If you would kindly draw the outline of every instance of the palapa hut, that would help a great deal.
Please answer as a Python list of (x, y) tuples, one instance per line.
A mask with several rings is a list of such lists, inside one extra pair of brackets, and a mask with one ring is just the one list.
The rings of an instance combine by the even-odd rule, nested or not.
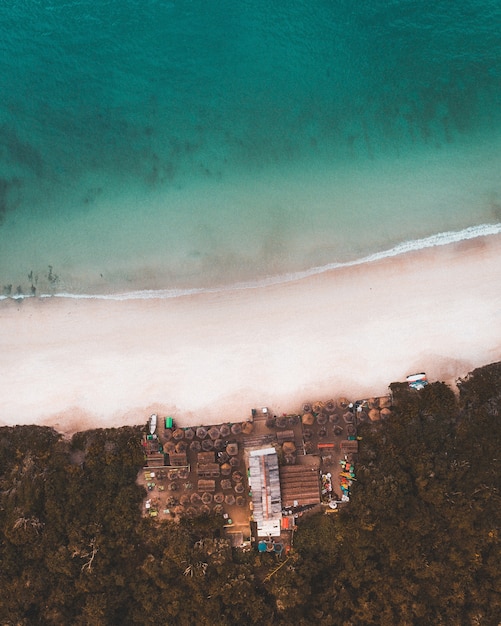
[(320, 425), (324, 425), (326, 424), (328, 420), (328, 416), (325, 414), (319, 414), (317, 417), (317, 423)]
[(214, 494), (214, 502), (217, 504), (222, 504), (224, 501), (224, 494), (220, 492)]
[(211, 512), (211, 508), (207, 505), (202, 505), (202, 507), (200, 509), (200, 513), (203, 515), (209, 515)]
[(326, 413), (331, 414), (335, 412), (336, 410), (336, 405), (335, 401), (331, 399), (326, 402), (325, 405), (324, 409)]
[(313, 437), (313, 433), (312, 429), (308, 428), (304, 428), (306, 429), (303, 429), (303, 437), (305, 441), (309, 441)]
[(187, 448), (188, 448), (188, 444), (186, 441), (182, 440), (181, 439), (175, 446), (175, 452), (177, 453), (181, 453), (186, 452)]
[(299, 416), (297, 415), (289, 415), (287, 418), (287, 425), (288, 427), (292, 427), (298, 424), (299, 420)]
[(242, 427), (241, 423), (233, 423), (231, 427), (231, 433), (236, 436), (240, 434), (242, 431)]
[(230, 458), (229, 462), (232, 468), (235, 468), (240, 466), (240, 460), (238, 456), (235, 456)]
[(214, 449), (216, 452), (220, 452), (224, 450), (226, 446), (226, 444), (224, 440), (220, 438), (218, 438), (218, 439), (214, 441)]
[(387, 418), (390, 414), (391, 416), (391, 411), (389, 408), (385, 407), (380, 410), (380, 414), (381, 418)]
[(224, 508), (222, 504), (216, 504), (213, 509), (213, 510), (216, 515), (220, 515), (223, 514)]
[(213, 426), (209, 429), (208, 434), (209, 436), (212, 441), (214, 441), (220, 437), (220, 429), (215, 426)]
[(391, 397), (389, 396), (384, 396), (379, 398), (379, 409), (388, 408), (391, 406)]
[(192, 518), (196, 516), (197, 512), (195, 508), (192, 506), (191, 506), (186, 509), (184, 514), (186, 518), (187, 517)]
[(242, 481), (244, 476), (243, 475), (240, 471), (234, 471), (232, 475), (232, 478), (234, 482), (240, 482)]
[(332, 424), (337, 424), (339, 421), (339, 416), (335, 413), (333, 413), (329, 415), (329, 422)]
[(302, 424), (308, 426), (310, 426), (314, 424), (315, 419), (312, 413), (310, 412), (309, 412), (302, 415)]
[(294, 453), (296, 449), (295, 443), (290, 441), (283, 442), (282, 449), (285, 455)]
[(180, 498), (180, 503), (182, 506), (186, 506), (189, 505), (190, 501), (190, 497), (186, 494), (183, 494)]
[(371, 410), (370, 408), (368, 415), (370, 420), (374, 422), (375, 421), (379, 421), (380, 419), (380, 412), (378, 409), (374, 408), (372, 408)]
[(172, 437), (172, 429), (168, 428), (166, 429), (165, 429), (164, 433), (163, 437), (164, 436), (165, 441), (169, 441)]
[(344, 428), (340, 425), (336, 425), (333, 430), (334, 435), (337, 436), (341, 436), (343, 433)]
[(350, 411), (348, 411), (343, 414), (343, 418), (346, 423), (353, 423), (354, 421), (354, 414)]
[(221, 482), (221, 488), (224, 490), (231, 490), (232, 488), (232, 483), (230, 479), (222, 479)]
[(231, 474), (232, 470), (231, 464), (229, 463), (225, 463), (221, 465), (221, 475), (225, 476), (229, 476)]
[(254, 426), (252, 422), (247, 421), (243, 423), (242, 428), (242, 432), (246, 435), (248, 435), (252, 433), (254, 428)]
[(229, 424), (223, 424), (220, 428), (220, 433), (221, 437), (225, 438), (229, 436), (231, 433), (231, 428)]
[(205, 427), (201, 426), (196, 429), (196, 437), (201, 440), (204, 440), (207, 436), (207, 430)]
[(185, 467), (183, 467), (178, 470), (178, 478), (181, 480), (186, 480), (188, 477), (189, 472), (187, 468)]
[(221, 464), (227, 463), (230, 458), (226, 451), (224, 451), (218, 454), (218, 462)]
[(312, 412), (317, 414), (323, 412), (324, 406), (324, 402), (320, 401), (316, 401), (313, 405), (312, 410)]
[(316, 448), (316, 446), (311, 441), (307, 441), (304, 445), (304, 450), (306, 454), (310, 454), (314, 452)]
[(287, 426), (287, 420), (286, 416), (278, 416), (275, 421), (275, 424), (276, 428), (281, 429), (286, 428)]
[(236, 499), (236, 505), (240, 507), (244, 506), (245, 504), (245, 499), (243, 496), (239, 495)]
[(235, 486), (234, 489), (237, 494), (240, 494), (244, 492), (245, 488), (242, 482), (238, 482)]
[(180, 428), (178, 428), (174, 430), (172, 434), (172, 438), (176, 441), (179, 441), (183, 439), (184, 437), (184, 430)]
[(169, 454), (175, 451), (176, 443), (175, 445), (174, 441), (167, 441), (163, 446), (164, 453)]
[(202, 442), (202, 450), (207, 451), (213, 450), (214, 446), (214, 444), (212, 440), (210, 439), (204, 439)]
[(375, 408), (379, 408), (379, 398), (376, 398), (372, 397), (368, 399), (368, 405), (370, 409)]
[(173, 496), (169, 496), (166, 501), (166, 505), (171, 508), (175, 506), (177, 502), (176, 498)]
[(195, 452), (199, 452), (201, 449), (201, 443), (202, 442), (195, 440), (190, 443), (190, 450), (191, 450)]
[(168, 471), (168, 479), (171, 480), (176, 480), (178, 477), (178, 471), (180, 470), (174, 469)]
[(199, 494), (195, 492), (196, 493), (192, 493), (190, 497), (190, 500), (192, 504), (196, 505), (200, 504), (201, 500), (201, 498)]
[(211, 503), (213, 498), (212, 494), (208, 492), (204, 492), (201, 497), (201, 500), (203, 504), (209, 504)]
[(227, 445), (226, 450), (227, 454), (230, 456), (236, 456), (238, 453), (238, 445), (236, 442), (232, 442)]
[(195, 433), (195, 431), (191, 428), (186, 428), (184, 431), (184, 438), (190, 441), (194, 439)]
[(179, 490), (179, 486), (178, 482), (174, 480), (175, 481), (171, 481), (169, 485), (169, 489), (174, 492)]
[(236, 500), (234, 495), (233, 494), (229, 494), (225, 496), (225, 503), (228, 505), (234, 505)]
[(346, 431), (348, 436), (352, 436), (355, 435), (356, 431), (354, 424), (348, 424), (346, 428)]
[(311, 413), (312, 411), (312, 407), (311, 403), (307, 402), (305, 404), (304, 402), (302, 409), (304, 414), (305, 413)]
[(324, 427), (323, 427), (318, 430), (318, 437), (321, 438), (325, 438), (327, 434), (327, 429)]
[(338, 408), (345, 410), (349, 405), (349, 400), (345, 397), (340, 397), (339, 399), (338, 397), (337, 404)]
[(183, 506), (181, 505), (177, 505), (173, 507), (172, 512), (176, 515), (182, 515), (185, 511)]
[(357, 421), (362, 423), (363, 422), (367, 422), (369, 418), (368, 413), (365, 411), (359, 411), (361, 412), (357, 412)]

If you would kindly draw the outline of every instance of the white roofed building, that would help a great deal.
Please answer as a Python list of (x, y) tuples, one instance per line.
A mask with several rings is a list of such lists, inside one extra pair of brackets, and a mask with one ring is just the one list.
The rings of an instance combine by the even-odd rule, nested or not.
[(249, 454), (249, 482), (252, 492), (253, 518), (257, 525), (257, 537), (280, 536), (282, 513), (279, 470), (277, 453), (274, 448), (265, 448), (258, 450), (252, 450)]

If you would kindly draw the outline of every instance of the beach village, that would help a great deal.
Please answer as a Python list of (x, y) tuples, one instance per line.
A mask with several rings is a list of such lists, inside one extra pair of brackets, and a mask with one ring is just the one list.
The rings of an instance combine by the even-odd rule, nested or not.
[(306, 402), (297, 413), (276, 415), (269, 406), (252, 409), (247, 420), (199, 427), (183, 427), (180, 418), (152, 415), (146, 427), (143, 442), (146, 463), (137, 480), (148, 490), (143, 504), (145, 515), (174, 521), (206, 514), (222, 516), (225, 535), (233, 547), (254, 547), (263, 552), (273, 552), (279, 555), (290, 550), (298, 518), (312, 511), (336, 512), (349, 501), (351, 488), (356, 478), (357, 457), (361, 440), (357, 434), (359, 426), (365, 422), (377, 422), (391, 414), (392, 401), (391, 394), (353, 402), (344, 397), (328, 401)]

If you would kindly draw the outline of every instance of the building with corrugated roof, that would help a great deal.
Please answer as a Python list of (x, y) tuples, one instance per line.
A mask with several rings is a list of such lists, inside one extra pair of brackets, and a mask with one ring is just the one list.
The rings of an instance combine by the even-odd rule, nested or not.
[(282, 512), (279, 469), (277, 453), (274, 448), (265, 448), (258, 450), (252, 450), (249, 454), (249, 484), (252, 492), (253, 518), (257, 526), (257, 537), (280, 536)]

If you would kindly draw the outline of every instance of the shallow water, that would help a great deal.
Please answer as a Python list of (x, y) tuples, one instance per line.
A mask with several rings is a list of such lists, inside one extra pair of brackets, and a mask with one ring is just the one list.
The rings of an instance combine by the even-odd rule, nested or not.
[(501, 222), (501, 122), (500, 4), (493, 2), (424, 2), (298, 3), (287, 9), (256, 0), (237, 3), (171, 2), (61, 2), (7, 3), (0, 8), (0, 149), (0, 284), (6, 293), (30, 293), (32, 284), (39, 293), (113, 293), (146, 289), (176, 290), (250, 281), (362, 258), (436, 233)]

